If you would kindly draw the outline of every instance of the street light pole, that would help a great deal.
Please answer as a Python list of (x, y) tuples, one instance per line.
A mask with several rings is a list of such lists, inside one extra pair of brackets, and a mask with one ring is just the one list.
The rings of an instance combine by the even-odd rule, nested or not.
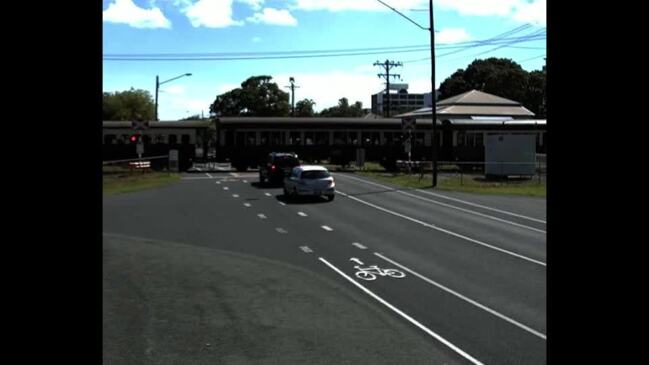
[(163, 84), (177, 79), (183, 77), (188, 76), (192, 76), (192, 74), (190, 73), (186, 73), (176, 77), (166, 80), (162, 82), (159, 82), (159, 78), (157, 74), (156, 76), (156, 80), (155, 99), (155, 120), (158, 121), (158, 98), (159, 86)]
[(431, 0), (429, 0), (430, 33), (431, 53), (431, 79), (432, 91), (431, 95), (432, 121), (432, 130), (433, 136), (432, 140), (433, 144), (433, 157), (432, 187), (436, 187), (437, 183), (437, 163), (438, 153), (437, 149), (438, 143), (436, 123), (436, 100), (435, 77), (435, 62), (434, 39), (433, 5)]

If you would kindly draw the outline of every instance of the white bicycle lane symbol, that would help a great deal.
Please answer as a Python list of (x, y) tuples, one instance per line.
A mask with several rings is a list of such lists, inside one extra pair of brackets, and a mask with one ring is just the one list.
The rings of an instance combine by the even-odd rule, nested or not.
[(358, 270), (355, 274), (356, 277), (360, 279), (370, 281), (375, 280), (379, 276), (388, 276), (394, 278), (402, 278), (406, 276), (402, 271), (395, 269), (382, 269), (375, 265), (371, 265), (367, 267), (362, 267), (359, 265), (363, 265), (363, 262), (356, 258), (350, 258), (350, 260), (360, 264), (353, 267)]

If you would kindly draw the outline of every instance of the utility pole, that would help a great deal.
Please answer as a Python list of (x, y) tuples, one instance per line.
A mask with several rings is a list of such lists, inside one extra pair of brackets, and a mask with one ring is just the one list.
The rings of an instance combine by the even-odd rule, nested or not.
[(435, 72), (436, 68), (435, 63), (434, 34), (433, 9), (433, 5), (432, 0), (429, 0), (429, 17), (430, 25), (429, 29), (430, 35), (431, 63), (431, 87), (432, 91), (431, 98), (432, 103), (431, 107), (432, 111), (432, 131), (433, 153), (432, 160), (433, 158), (432, 185), (433, 188), (437, 186), (438, 162), (438, 140), (436, 124), (437, 120), (436, 109), (436, 97), (437, 99), (435, 84)]
[(384, 116), (390, 117), (390, 76), (401, 79), (400, 74), (390, 74), (390, 69), (398, 66), (402, 66), (401, 62), (390, 61), (386, 59), (384, 63), (377, 61), (372, 65), (377, 66), (381, 66), (385, 69), (385, 74), (381, 73), (378, 74), (378, 78), (385, 77), (387, 82), (386, 85), (387, 109), (387, 114), (384, 107)]
[(295, 81), (293, 77), (290, 77), (289, 80), (291, 84), (290, 86), (284, 86), (291, 89), (291, 100), (292, 107), (291, 116), (294, 117), (295, 113), (294, 93), (294, 89), (299, 87), (300, 86), (295, 86), (294, 83)]

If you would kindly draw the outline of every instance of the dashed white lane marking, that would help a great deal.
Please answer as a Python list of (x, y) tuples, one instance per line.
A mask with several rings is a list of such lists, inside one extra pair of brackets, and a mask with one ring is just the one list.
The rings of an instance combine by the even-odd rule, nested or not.
[(214, 182), (217, 184), (221, 184), (221, 182), (219, 181)]
[(238, 198), (240, 196), (238, 194), (234, 194), (232, 195), (234, 198)]
[(299, 246), (299, 247), (303, 252), (308, 253), (312, 253), (313, 251), (312, 249), (307, 246)]
[(208, 173), (205, 174), (210, 178), (213, 178), (213, 176)]
[(258, 217), (262, 219), (267, 219), (267, 217), (263, 214), (257, 214)]
[(325, 225), (321, 226), (321, 228), (323, 228), (325, 230), (329, 231), (333, 231), (333, 229)]
[(414, 275), (427, 282), (469, 303), (494, 315), (542, 339), (546, 340), (546, 335), (514, 320), (478, 302), (467, 297), (432, 280), (400, 264), (376, 252), (373, 254), (392, 264)]
[(280, 233), (285, 234), (289, 232), (284, 229), (280, 227), (274, 229), (276, 230), (276, 231)]
[(247, 183), (249, 181), (246, 180), (242, 180), (243, 183)]
[(353, 242), (352, 245), (360, 249), (367, 249), (367, 247), (357, 242)]
[(298, 212), (297, 214), (303, 217), (307, 217), (307, 214), (303, 212)]
[(228, 190), (230, 189), (226, 186), (222, 188), (224, 189), (222, 190)]
[(547, 266), (546, 263), (536, 260), (514, 252), (503, 249), (457, 233), (433, 225), (384, 208), (357, 198), (349, 195), (341, 191), (337, 191), (341, 195), (364, 204), (385, 212), (419, 224), (448, 234), (468, 241), (512, 256), (543, 266)]
[(280, 201), (279, 204), (285, 206), (286, 206), (286, 203)]
[(202, 171), (202, 169), (197, 167), (196, 166), (196, 170), (201, 171)]
[(251, 207), (251, 204), (246, 202), (247, 203), (243, 203), (244, 206), (247, 207)]
[(232, 173), (229, 174), (234, 177), (238, 177), (241, 176), (237, 173), (232, 172)]
[(320, 256), (319, 260), (350, 282), (379, 302), (395, 312), (437, 340), (441, 342), (466, 359), (473, 363), (482, 365), (483, 364), (450, 342), (428, 328), (397, 308), (383, 299), (348, 276), (343, 272)]
[(271, 197), (269, 196), (273, 196), (271, 194), (266, 192), (265, 195)]

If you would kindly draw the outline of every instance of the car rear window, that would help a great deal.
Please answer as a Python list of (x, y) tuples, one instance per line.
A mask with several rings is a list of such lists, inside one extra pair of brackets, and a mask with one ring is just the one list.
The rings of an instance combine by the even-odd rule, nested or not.
[(301, 177), (304, 179), (316, 179), (327, 178), (331, 176), (328, 171), (316, 170), (318, 171), (303, 171)]
[(281, 167), (291, 167), (296, 166), (300, 164), (298, 159), (294, 157), (290, 156), (277, 156), (275, 162), (275, 164)]

